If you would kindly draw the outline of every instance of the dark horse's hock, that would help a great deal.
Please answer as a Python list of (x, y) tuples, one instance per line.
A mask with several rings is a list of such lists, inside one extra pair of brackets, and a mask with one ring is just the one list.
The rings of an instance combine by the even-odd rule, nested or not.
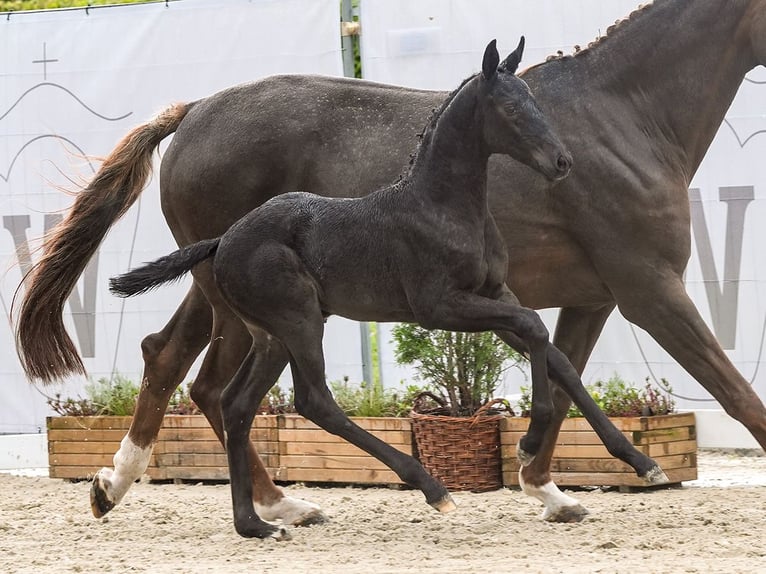
[[(307, 193), (289, 193), (271, 200), (239, 220), (219, 238), (201, 241), (112, 280), (112, 291), (123, 296), (136, 295), (179, 277), (211, 257), (215, 282), (230, 308), (250, 330), (255, 344), (266, 330), (272, 337), (269, 364), (277, 354), (292, 367), (297, 411), (323, 428), (342, 437), (384, 462), (406, 483), (424, 492), (427, 502), (442, 512), (455, 508), (445, 487), (429, 475), (415, 459), (394, 449), (352, 423), (334, 401), (326, 385), (322, 341), (325, 318), (334, 314), (358, 320), (416, 322), (427, 328), (466, 331), (496, 331), (508, 344), (530, 355), (534, 399), (529, 430), (519, 447), (521, 461), (528, 465), (538, 452), (553, 409), (548, 383), (548, 374), (573, 398), (613, 454), (624, 460), (652, 484), (667, 480), (655, 462), (637, 451), (596, 406), (565, 356), (548, 342), (548, 332), (536, 312), (521, 306), (504, 281), (509, 264), (506, 248), (487, 204), (487, 164), (490, 154), (505, 153), (556, 181), (568, 175), (572, 160), (537, 106), (526, 84), (514, 75), (523, 51), (523, 38), (517, 49), (501, 64), (493, 40), (485, 51), (481, 73), (468, 79), (446, 99), (425, 130), (418, 151), (406, 175), (395, 184), (359, 199), (330, 199)], [(248, 455), (249, 433), (257, 405), (276, 380), (277, 371), (263, 368), (254, 346), (221, 396), (236, 529), (242, 536), (284, 537), (284, 531), (260, 519), (255, 512)]]

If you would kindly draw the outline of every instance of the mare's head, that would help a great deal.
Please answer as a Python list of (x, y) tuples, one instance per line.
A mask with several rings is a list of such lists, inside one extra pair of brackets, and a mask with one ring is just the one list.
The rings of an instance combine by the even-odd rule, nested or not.
[(479, 100), (483, 106), (484, 126), (484, 139), (490, 153), (504, 153), (540, 172), (552, 181), (567, 177), (571, 167), (572, 158), (539, 108), (527, 84), (515, 74), (524, 49), (524, 36), (517, 47), (501, 64), (495, 41), (490, 42), (485, 51), (479, 82)]

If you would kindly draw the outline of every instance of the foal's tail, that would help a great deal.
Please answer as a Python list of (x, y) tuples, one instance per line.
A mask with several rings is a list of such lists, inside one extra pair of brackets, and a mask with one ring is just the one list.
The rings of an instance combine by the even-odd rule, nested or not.
[(38, 379), (46, 384), (73, 374), (86, 374), (81, 357), (65, 329), (62, 315), (65, 302), (83, 271), (112, 225), (124, 214), (140, 195), (152, 170), (152, 153), (162, 140), (175, 131), (193, 104), (176, 104), (166, 109), (152, 120), (133, 129), (116, 147), (105, 160), (91, 182), (79, 193), (67, 218), (52, 230), (46, 241), (44, 256), (26, 276), (23, 284), (26, 288), (17, 322), (16, 335), (17, 352), (27, 377), (31, 380)]
[(217, 250), (221, 237), (213, 239), (207, 239), (182, 248), (168, 255), (123, 274), (110, 279), (110, 291), (114, 294), (121, 297), (128, 297), (141, 294), (158, 287), (162, 284), (178, 280), (200, 262), (213, 256)]

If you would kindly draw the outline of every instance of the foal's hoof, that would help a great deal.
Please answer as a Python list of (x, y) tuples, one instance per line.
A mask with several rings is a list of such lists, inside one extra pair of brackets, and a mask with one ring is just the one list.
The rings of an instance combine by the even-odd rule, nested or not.
[(277, 529), (267, 537), (274, 539), (278, 541), (288, 541), (292, 539), (292, 535), (290, 533), (286, 528), (282, 527), (277, 527)]
[(110, 499), (108, 493), (111, 483), (108, 479), (103, 477), (101, 471), (95, 475), (91, 486), (90, 497), (91, 509), (94, 517), (98, 518), (102, 517), (115, 507), (116, 503)]
[(246, 538), (271, 539), (279, 541), (288, 541), (292, 539), (292, 536), (288, 530), (282, 526), (276, 526), (261, 522), (252, 526), (234, 527), (239, 535)]
[(557, 507), (554, 511), (547, 508), (543, 511), (542, 519), (549, 522), (566, 523), (572, 523), (581, 522), (590, 512), (580, 504), (575, 505)]
[(659, 466), (655, 466), (646, 473), (646, 474), (641, 477), (647, 485), (660, 485), (670, 483), (669, 479)]
[(446, 494), (444, 497), (435, 502), (429, 504), (441, 513), (448, 513), (454, 511), (457, 507), (455, 503), (450, 494)]
[(529, 466), (533, 461), (535, 459), (535, 455), (529, 453), (521, 448), (517, 447), (517, 458), (523, 467)]

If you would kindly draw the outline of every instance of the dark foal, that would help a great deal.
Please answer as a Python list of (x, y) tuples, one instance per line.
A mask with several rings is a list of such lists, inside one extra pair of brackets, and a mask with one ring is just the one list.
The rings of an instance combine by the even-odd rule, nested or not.
[(218, 239), (203, 240), (112, 280), (112, 291), (123, 296), (135, 295), (176, 279), (211, 257), (217, 287), (231, 309), (252, 332), (254, 345), (221, 397), (236, 529), (242, 536), (283, 536), (283, 531), (261, 520), (254, 509), (248, 456), (249, 432), (257, 405), (276, 379), (261, 367), (261, 355), (254, 346), (265, 329), (292, 369), (297, 411), (328, 431), (340, 436), (381, 460), (408, 484), (423, 491), (429, 504), (444, 512), (455, 507), (445, 487), (429, 475), (415, 459), (400, 452), (356, 426), (335, 403), (325, 383), (322, 341), (325, 318), (334, 314), (358, 320), (417, 322), (427, 328), (463, 331), (498, 331), (509, 344), (530, 355), (533, 391), (532, 419), (528, 434), (520, 441), (521, 462), (529, 464), (538, 450), (553, 411), (547, 372), (573, 397), (614, 454), (625, 460), (650, 482), (663, 482), (664, 474), (652, 460), (635, 450), (595, 405), (564, 355), (550, 345), (546, 328), (534, 311), (521, 306), (504, 281), (509, 262), (504, 242), (489, 211), (487, 199), (487, 164), (490, 154), (507, 154), (556, 181), (569, 173), (571, 159), (538, 108), (526, 84), (514, 75), (523, 51), (523, 42), (501, 65), (494, 41), (485, 50), (481, 73), (465, 81), (441, 106), (424, 132), (421, 144), (407, 174), (398, 183), (359, 199), (330, 199), (300, 191), (278, 197), (247, 214)]

